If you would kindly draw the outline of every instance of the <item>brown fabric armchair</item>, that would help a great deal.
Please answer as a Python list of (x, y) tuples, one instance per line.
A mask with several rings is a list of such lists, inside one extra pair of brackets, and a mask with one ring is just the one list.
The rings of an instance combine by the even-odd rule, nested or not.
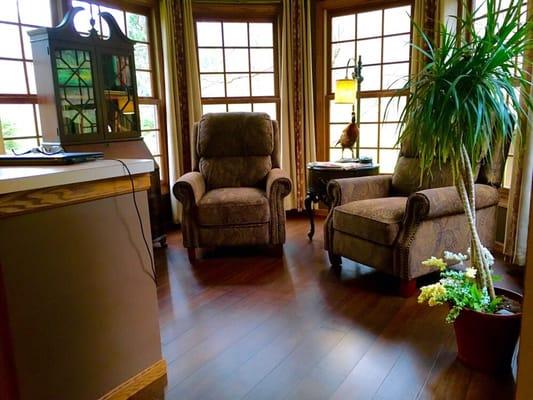
[(252, 245), (268, 244), (276, 246), (279, 250), (285, 241), (285, 214), (283, 199), (291, 192), (291, 182), (288, 176), (280, 167), (280, 156), (278, 124), (263, 113), (236, 112), (207, 114), (194, 126), (192, 171), (180, 177), (173, 187), (173, 193), (183, 206), (182, 226), (183, 242), (188, 251), (190, 261), (195, 262), (195, 249), (202, 247)]
[[(419, 165), (413, 149), (403, 145), (393, 175), (385, 175), (331, 180), (326, 188), (333, 203), (325, 223), (324, 241), (333, 267), (340, 267), (342, 256), (393, 275), (400, 278), (400, 292), (405, 296), (411, 296), (416, 290), (416, 278), (432, 271), (420, 264), (432, 255), (441, 256), (444, 250), (464, 253), (469, 246), (469, 232), (461, 201), (453, 184), (451, 172), (448, 168), (436, 169), (420, 183)], [(477, 224), (481, 240), (488, 248), (493, 246), (496, 228), (496, 208), (499, 200), (497, 187), (500, 183), (504, 157), (501, 155), (502, 160), (496, 160), (490, 165), (481, 165), (476, 190)], [(499, 173), (495, 173), (494, 165), (499, 162)]]

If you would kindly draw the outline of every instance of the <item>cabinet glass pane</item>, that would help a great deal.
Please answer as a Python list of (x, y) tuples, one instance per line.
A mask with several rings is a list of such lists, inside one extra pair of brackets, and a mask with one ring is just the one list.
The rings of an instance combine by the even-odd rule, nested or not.
[(65, 134), (70, 135), (93, 134), (97, 133), (97, 119), (94, 93), (91, 56), (89, 52), (81, 50), (62, 49), (55, 52), (55, 57), (59, 97), (61, 109), (62, 119)]
[(103, 72), (105, 107), (105, 112), (106, 132), (113, 133), (130, 133), (138, 130), (137, 123), (135, 96), (130, 58), (129, 56), (110, 55), (105, 54), (102, 59), (103, 61)]

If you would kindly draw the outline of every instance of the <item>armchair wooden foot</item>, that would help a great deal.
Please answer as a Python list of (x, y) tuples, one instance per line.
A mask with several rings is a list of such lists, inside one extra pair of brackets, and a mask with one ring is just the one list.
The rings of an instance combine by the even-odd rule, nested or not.
[(400, 291), (400, 295), (405, 298), (408, 298), (412, 296), (416, 293), (417, 289), (417, 284), (416, 279), (406, 280), (402, 279), (401, 281), (400, 279), (400, 285), (399, 289)]
[(336, 268), (340, 268), (341, 266), (342, 261), (341, 256), (336, 255), (334, 254), (330, 251), (328, 251), (328, 255), (331, 266)]
[(191, 265), (197, 264), (196, 263), (197, 259), (196, 258), (196, 249), (194, 248), (187, 248), (187, 252), (189, 261)]
[(273, 257), (282, 258), (283, 256), (283, 244), (277, 244), (271, 246), (271, 250)]

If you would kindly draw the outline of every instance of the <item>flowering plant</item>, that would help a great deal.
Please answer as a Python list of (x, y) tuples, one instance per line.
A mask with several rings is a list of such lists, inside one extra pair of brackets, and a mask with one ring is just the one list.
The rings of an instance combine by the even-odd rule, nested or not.
[[(437, 283), (425, 286), (421, 288), (421, 292), (418, 298), (418, 303), (423, 303), (427, 302), (429, 306), (433, 306), (447, 303), (451, 307), (446, 319), (448, 323), (453, 322), (464, 308), (468, 308), (475, 311), (491, 313), (496, 312), (502, 300), (498, 295), (492, 299), (485, 285), (480, 287), (476, 279), (477, 270), (471, 266), (466, 267), (462, 264), (471, 257), (458, 253), (453, 253), (445, 251), (443, 258), (432, 257), (422, 262), (423, 265), (430, 267), (436, 267), (440, 269), (440, 279)], [(491, 267), (495, 260), (489, 250), (483, 247), (483, 257), (486, 263)], [(454, 268), (447, 268), (452, 264)], [(496, 276), (492, 275), (495, 280)], [(470, 248), (468, 252), (470, 255)]]

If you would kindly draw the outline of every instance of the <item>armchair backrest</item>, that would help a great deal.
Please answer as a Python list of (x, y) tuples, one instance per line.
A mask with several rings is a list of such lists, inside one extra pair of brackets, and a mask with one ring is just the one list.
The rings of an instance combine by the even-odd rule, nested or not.
[(267, 113), (237, 112), (230, 112), (226, 113), (213, 113), (205, 114), (195, 125), (193, 143), (194, 148), (193, 157), (193, 170), (201, 172), (205, 179), (208, 189), (227, 187), (261, 187), (265, 185), (267, 175), (272, 168), (279, 167), (279, 137), (277, 121), (271, 120)]
[[(392, 178), (392, 192), (404, 195), (408, 195), (416, 191), (454, 185), (452, 171), (449, 165), (435, 166), (431, 169), (431, 173), (427, 173), (421, 183), (420, 178), (420, 168), (416, 148), (413, 144), (406, 142), (402, 143), (397, 163)], [(476, 179), (476, 183), (488, 184), (492, 186), (499, 187), (502, 183), (505, 164), (509, 150), (510, 144), (510, 140), (503, 143), (500, 140), (495, 146), (490, 157), (485, 157), (478, 165), (478, 174)]]
[(439, 166), (437, 165), (433, 166), (430, 173), (425, 174), (421, 183), (420, 176), (420, 163), (415, 146), (406, 141), (401, 144), (400, 153), (392, 177), (392, 189), (394, 193), (405, 195), (409, 195), (419, 190), (449, 186), (454, 184), (451, 168), (447, 165)]

